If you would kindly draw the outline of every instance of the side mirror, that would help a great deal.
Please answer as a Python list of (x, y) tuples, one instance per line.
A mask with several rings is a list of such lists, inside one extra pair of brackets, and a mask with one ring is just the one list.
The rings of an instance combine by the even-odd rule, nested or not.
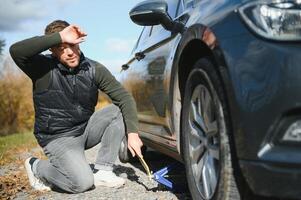
[(129, 14), (132, 21), (137, 24), (143, 26), (150, 26), (157, 25), (161, 24), (165, 29), (174, 32), (182, 32), (182, 29), (184, 29), (184, 25), (178, 22), (173, 21), (171, 17), (169, 15), (167, 11), (168, 9), (168, 4), (163, 0), (147, 0), (138, 4), (131, 10)]

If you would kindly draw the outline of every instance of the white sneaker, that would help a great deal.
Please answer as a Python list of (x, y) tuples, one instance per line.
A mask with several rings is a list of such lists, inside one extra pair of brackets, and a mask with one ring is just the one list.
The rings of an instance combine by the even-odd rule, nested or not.
[(94, 185), (96, 186), (100, 186), (113, 187), (118, 188), (125, 184), (125, 179), (121, 178), (122, 177), (117, 177), (112, 171), (104, 170), (99, 170), (95, 173), (94, 174)]
[(33, 189), (40, 191), (49, 191), (51, 190), (50, 187), (46, 186), (41, 180), (34, 176), (32, 169), (32, 164), (34, 163), (31, 163), (31, 159), (35, 159), (32, 157), (28, 157), (30, 158), (26, 159), (24, 163), (27, 174), (29, 181), (29, 182)]

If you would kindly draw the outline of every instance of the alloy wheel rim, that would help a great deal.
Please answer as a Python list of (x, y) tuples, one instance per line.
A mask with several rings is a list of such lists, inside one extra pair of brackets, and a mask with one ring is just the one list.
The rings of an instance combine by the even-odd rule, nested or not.
[[(219, 180), (220, 159), (219, 134), (218, 121), (217, 112), (222, 110), (220, 109), (216, 110), (216, 106), (208, 89), (203, 84), (199, 84), (193, 91), (190, 103), (189, 110), (189, 118), (188, 120), (190, 129), (189, 134), (189, 153), (191, 162), (191, 166), (194, 180), (200, 193), (204, 199), (211, 199), (214, 194)], [(218, 107), (222, 107), (219, 104)]]

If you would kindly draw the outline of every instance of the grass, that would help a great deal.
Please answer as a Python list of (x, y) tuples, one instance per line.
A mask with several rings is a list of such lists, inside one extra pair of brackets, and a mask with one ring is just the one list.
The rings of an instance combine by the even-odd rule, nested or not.
[(34, 136), (32, 132), (25, 132), (27, 133), (22, 133), (14, 134), (6, 136), (1, 136), (0, 139), (0, 166), (5, 165), (13, 161), (15, 158), (16, 153), (20, 151), (22, 148), (22, 150), (29, 149), (36, 147), (38, 145)]

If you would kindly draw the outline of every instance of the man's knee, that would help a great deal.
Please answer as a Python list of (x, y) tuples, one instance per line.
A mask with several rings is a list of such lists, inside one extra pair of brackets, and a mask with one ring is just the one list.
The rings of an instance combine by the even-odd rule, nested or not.
[(105, 110), (105, 108), (109, 110), (114, 113), (120, 113), (121, 112), (119, 107), (113, 104), (110, 105), (104, 108)]
[(111, 118), (115, 118), (121, 114), (121, 112), (118, 106), (117, 106), (113, 104), (110, 105), (105, 107), (95, 112), (95, 115), (99, 115), (97, 116), (101, 117), (105, 116)]
[(73, 193), (81, 193), (86, 191), (90, 189), (94, 184), (94, 178), (92, 173), (88, 173), (90, 174), (79, 174), (70, 179), (70, 188)]
[[(111, 105), (107, 106), (102, 109), (98, 110), (94, 113), (90, 119), (89, 124), (94, 127), (94, 124), (96, 124), (101, 127), (105, 127), (109, 125), (111, 123), (117, 121), (123, 125), (124, 127), (123, 121), (123, 117), (121, 112), (119, 108), (115, 105)], [(95, 127), (96, 129), (96, 126)]]

